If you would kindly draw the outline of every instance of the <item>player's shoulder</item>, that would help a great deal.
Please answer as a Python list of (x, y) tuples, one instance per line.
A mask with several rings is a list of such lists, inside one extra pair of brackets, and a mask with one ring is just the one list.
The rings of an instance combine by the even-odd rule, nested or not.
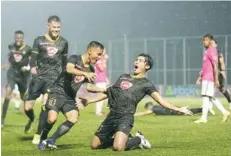
[(8, 45), (9, 50), (10, 49), (14, 48), (15, 44), (14, 46), (14, 43), (12, 43)]
[(33, 48), (27, 44), (25, 46), (26, 51), (27, 50), (31, 50)]
[(64, 38), (65, 37), (60, 36), (59, 36), (61, 41), (67, 43), (69, 42)]

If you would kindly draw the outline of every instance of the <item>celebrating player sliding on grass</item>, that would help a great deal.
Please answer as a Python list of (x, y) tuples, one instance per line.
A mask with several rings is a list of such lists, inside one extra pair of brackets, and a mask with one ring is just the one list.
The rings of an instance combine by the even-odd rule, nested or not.
[(138, 146), (142, 148), (151, 148), (151, 144), (144, 137), (140, 132), (136, 133), (136, 136), (128, 139), (128, 136), (133, 126), (134, 122), (134, 115), (137, 106), (139, 102), (143, 99), (146, 94), (150, 95), (151, 97), (161, 105), (165, 107), (188, 115), (192, 115), (192, 112), (185, 107), (179, 108), (171, 104), (162, 98), (158, 92), (155, 86), (145, 77), (145, 73), (152, 68), (153, 64), (153, 59), (147, 54), (140, 54), (134, 63), (134, 74), (125, 74), (121, 75), (114, 85), (105, 90), (103, 89), (95, 88), (94, 86), (88, 87), (89, 91), (94, 92), (102, 92), (93, 97), (87, 98), (76, 105), (80, 108), (87, 104), (102, 100), (108, 98), (109, 108), (110, 106), (110, 112), (106, 118), (95, 133), (93, 138), (91, 144), (92, 149), (106, 148), (112, 145), (114, 150), (119, 151), (128, 150)]

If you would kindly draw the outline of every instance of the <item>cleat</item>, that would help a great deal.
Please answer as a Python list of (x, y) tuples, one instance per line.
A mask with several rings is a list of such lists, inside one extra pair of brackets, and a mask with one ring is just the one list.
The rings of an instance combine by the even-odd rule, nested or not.
[(38, 145), (40, 141), (40, 138), (41, 136), (37, 134), (34, 134), (33, 141), (32, 139), (32, 144), (34, 144)]
[(199, 119), (193, 122), (196, 123), (207, 123), (207, 120), (203, 119), (199, 118), (201, 119)]
[(47, 144), (46, 140), (41, 141), (38, 145), (38, 149), (41, 150), (41, 151), (46, 149)]
[(230, 112), (228, 112), (224, 115), (223, 116), (222, 122), (226, 122), (229, 118), (231, 114)]
[(32, 129), (32, 125), (34, 121), (29, 120), (25, 127), (24, 131), (26, 135), (27, 134), (30, 133)]
[(46, 142), (48, 147), (51, 149), (57, 149), (57, 147), (55, 143), (55, 140), (53, 139), (48, 139)]
[(140, 131), (137, 131), (136, 136), (140, 137), (141, 141), (140, 145), (138, 146), (142, 149), (146, 148), (144, 149), (150, 149), (151, 148), (151, 144), (150, 143), (143, 135)]

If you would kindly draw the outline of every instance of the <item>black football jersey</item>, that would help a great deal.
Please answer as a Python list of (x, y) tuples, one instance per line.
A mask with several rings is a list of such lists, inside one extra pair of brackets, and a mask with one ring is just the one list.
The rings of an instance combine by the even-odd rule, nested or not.
[(157, 92), (157, 90), (155, 86), (146, 78), (133, 78), (131, 75), (127, 74), (122, 74), (124, 75), (120, 76), (116, 83), (112, 86), (107, 89), (108, 101), (110, 108), (111, 112), (122, 113), (127, 113), (134, 114), (136, 110), (137, 104), (142, 100), (145, 95), (151, 95), (151, 93), (156, 92)]
[[(88, 78), (87, 80), (84, 76), (79, 76), (75, 75), (65, 72), (64, 71), (62, 75), (56, 84), (55, 83), (56, 87), (54, 87), (55, 89), (58, 85), (60, 89), (60, 85), (61, 86), (65, 92), (66, 95), (67, 93), (69, 97), (75, 98), (77, 92), (83, 83), (84, 83), (88, 82)], [(81, 55), (72, 55), (68, 58), (67, 63), (71, 63), (74, 64), (76, 69), (86, 72), (94, 72), (94, 67), (92, 65), (88, 66), (89, 67), (84, 66)]]
[(36, 74), (40, 77), (48, 79), (46, 80), (54, 81), (58, 78), (65, 68), (66, 64), (65, 59), (67, 57), (68, 49), (68, 42), (63, 37), (59, 36), (56, 40), (52, 40), (46, 35), (42, 36), (38, 36), (34, 41), (33, 49), (32, 53), (37, 53), (37, 55), (36, 60), (33, 60), (32, 65), (32, 67), (37, 66), (38, 74)]
[(9, 59), (8, 59), (10, 63), (11, 68), (19, 69), (24, 66), (27, 66), (29, 64), (31, 52), (32, 51), (31, 47), (25, 44), (18, 48), (17, 47), (14, 43), (8, 46), (10, 52), (9, 55)]

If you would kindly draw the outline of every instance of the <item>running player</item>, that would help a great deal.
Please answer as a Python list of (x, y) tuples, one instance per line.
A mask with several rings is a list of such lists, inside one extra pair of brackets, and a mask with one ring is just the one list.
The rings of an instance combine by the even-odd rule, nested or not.
[(219, 101), (215, 98), (214, 97), (214, 93), (215, 87), (219, 87), (218, 72), (218, 56), (216, 47), (213, 47), (212, 44), (213, 36), (209, 34), (208, 34), (203, 37), (203, 42), (204, 46), (206, 49), (204, 53), (202, 67), (202, 71), (201, 75), (202, 85), (201, 93), (203, 101), (203, 105), (202, 114), (201, 118), (195, 121), (195, 123), (207, 123), (207, 117), (208, 111), (210, 107), (211, 103), (215, 104), (218, 109), (222, 112), (223, 116), (222, 122), (225, 122), (228, 118), (230, 116), (230, 112), (227, 111)]
[(30, 67), (29, 63), (31, 54), (31, 47), (24, 43), (24, 33), (21, 31), (16, 31), (15, 34), (15, 42), (9, 45), (8, 47), (10, 51), (9, 56), (9, 61), (10, 65), (8, 70), (7, 73), (7, 79), (6, 94), (2, 110), (1, 126), (3, 127), (9, 104), (15, 84), (17, 84), (19, 89), (20, 95), (22, 100), (24, 100), (24, 95), (28, 87), (28, 84), (30, 76)]
[[(46, 105), (46, 109), (48, 110), (48, 119), (44, 126), (41, 137), (40, 145), (39, 143), (38, 148), (40, 150), (45, 150), (46, 147), (53, 149), (57, 148), (56, 144), (56, 140), (67, 133), (73, 126), (78, 120), (79, 115), (78, 110), (76, 106), (76, 100), (77, 102), (76, 94), (79, 89), (83, 83), (88, 83), (86, 82), (92, 83), (95, 78), (94, 67), (90, 64), (95, 64), (99, 57), (102, 55), (104, 47), (102, 44), (96, 41), (93, 41), (88, 44), (87, 52), (82, 55), (73, 55), (69, 57), (66, 67), (66, 73), (65, 71), (59, 80), (52, 88)], [(66, 121), (61, 124), (53, 135), (47, 139), (47, 135), (52, 128), (57, 119), (58, 115), (60, 111), (65, 115)]]
[[(33, 75), (28, 91), (27, 99), (24, 110), (25, 110), (25, 113), (29, 119), (25, 127), (25, 133), (29, 133), (31, 130), (31, 126), (34, 121), (34, 114), (33, 107), (36, 99), (42, 94), (46, 97), (46, 93), (50, 90), (49, 89), (52, 85), (58, 78), (64, 69), (65, 67), (68, 50), (68, 44), (67, 40), (60, 36), (60, 31), (61, 21), (59, 17), (54, 15), (49, 17), (47, 27), (47, 33), (42, 36), (38, 36), (34, 41), (33, 49), (31, 59), (31, 71)], [(41, 131), (45, 120), (47, 116), (47, 112), (45, 110), (43, 105), (42, 107), (39, 122), (38, 128), (36, 133), (33, 138), (32, 143), (37, 144), (39, 143)]]
[(129, 134), (133, 126), (134, 122), (134, 114), (136, 110), (137, 105), (146, 94), (150, 95), (151, 97), (161, 105), (167, 108), (184, 113), (190, 115), (193, 113), (185, 107), (179, 108), (171, 104), (162, 98), (158, 92), (155, 86), (145, 77), (145, 73), (152, 68), (153, 64), (153, 59), (147, 54), (140, 54), (134, 63), (134, 74), (124, 74), (119, 77), (115, 84), (105, 90), (92, 87), (88, 87), (89, 91), (96, 92), (105, 92), (103, 93), (97, 93), (96, 96), (89, 98), (84, 102), (84, 101), (77, 103), (77, 107), (81, 108), (85, 103), (91, 103), (108, 98), (110, 112), (106, 118), (95, 133), (91, 143), (91, 148), (94, 149), (104, 148), (112, 145), (114, 150), (119, 151), (128, 150), (139, 145), (142, 148), (151, 148), (151, 144), (144, 137), (141, 133), (137, 133), (135, 137), (128, 139)]
[[(154, 105), (153, 102), (146, 102), (144, 108), (148, 111), (142, 112), (138, 112), (133, 115), (136, 116), (142, 116), (154, 114), (157, 115), (184, 115), (184, 114), (177, 111), (172, 110), (159, 105)], [(193, 108), (189, 109), (193, 114), (201, 113), (202, 112), (202, 108)]]

